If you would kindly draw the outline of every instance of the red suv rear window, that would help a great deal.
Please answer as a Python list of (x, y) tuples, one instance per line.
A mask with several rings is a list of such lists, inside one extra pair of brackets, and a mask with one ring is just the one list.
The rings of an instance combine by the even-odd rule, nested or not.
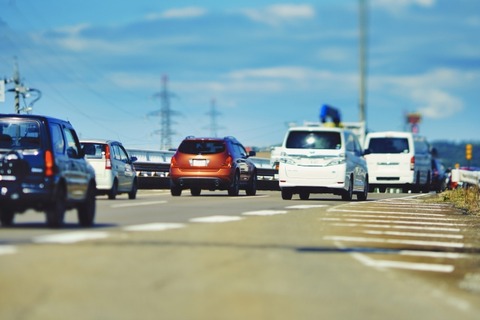
[(180, 145), (178, 149), (179, 152), (187, 154), (212, 154), (221, 153), (225, 151), (225, 145), (223, 141), (216, 141), (194, 140), (184, 140)]

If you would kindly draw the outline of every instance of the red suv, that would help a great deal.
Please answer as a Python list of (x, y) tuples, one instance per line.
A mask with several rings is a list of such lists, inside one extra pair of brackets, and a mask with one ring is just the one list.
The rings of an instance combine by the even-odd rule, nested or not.
[(190, 189), (191, 195), (196, 196), (200, 195), (202, 189), (212, 190), (228, 190), (229, 196), (237, 196), (240, 189), (245, 189), (247, 195), (256, 195), (257, 180), (256, 167), (248, 157), (255, 156), (255, 151), (247, 152), (245, 148), (233, 137), (218, 138), (208, 138), (186, 137), (181, 143), (171, 160), (170, 171), (170, 187), (172, 196), (180, 196), (183, 189)]

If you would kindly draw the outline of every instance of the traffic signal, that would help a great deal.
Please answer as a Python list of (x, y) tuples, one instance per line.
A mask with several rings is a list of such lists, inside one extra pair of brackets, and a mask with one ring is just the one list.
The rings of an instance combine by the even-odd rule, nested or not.
[(472, 158), (472, 144), (467, 144), (466, 147), (466, 155), (465, 153), (466, 160), (471, 160)]

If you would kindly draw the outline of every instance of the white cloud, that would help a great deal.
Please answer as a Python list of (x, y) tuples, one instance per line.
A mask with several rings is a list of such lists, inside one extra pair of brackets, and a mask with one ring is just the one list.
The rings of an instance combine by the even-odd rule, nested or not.
[(369, 81), (370, 87), (374, 92), (391, 92), (392, 96), (397, 96), (401, 99), (405, 99), (410, 100), (409, 105), (414, 108), (425, 117), (434, 119), (447, 118), (457, 113), (462, 111), (465, 107), (462, 97), (457, 94), (457, 90), (461, 89), (466, 85), (478, 82), (480, 79), (480, 73), (476, 72), (465, 72), (453, 69), (439, 68), (423, 74), (397, 77), (376, 77)]
[(183, 19), (199, 17), (204, 15), (208, 12), (206, 9), (198, 7), (187, 7), (183, 8), (177, 8), (171, 9), (158, 13), (153, 13), (146, 16), (147, 21), (148, 20), (171, 19)]
[(278, 25), (282, 23), (289, 22), (294, 22), (300, 20), (306, 20), (314, 18), (316, 14), (315, 10), (311, 5), (307, 5), (281, 4), (269, 6), (263, 9), (246, 9), (242, 11), (248, 18), (254, 21), (268, 24), (273, 25)]
[(432, 89), (416, 89), (411, 92), (412, 99), (418, 106), (418, 110), (424, 117), (436, 119), (447, 118), (462, 110), (464, 107), (462, 100), (445, 91), (431, 88)]
[(397, 12), (409, 7), (413, 6), (417, 6), (425, 8), (429, 8), (435, 6), (437, 0), (371, 0), (371, 6), (381, 8), (393, 12)]

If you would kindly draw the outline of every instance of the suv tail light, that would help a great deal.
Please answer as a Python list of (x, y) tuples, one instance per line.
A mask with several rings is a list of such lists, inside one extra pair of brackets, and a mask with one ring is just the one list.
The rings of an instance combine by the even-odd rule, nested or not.
[(111, 169), (112, 167), (111, 160), (111, 156), (110, 149), (109, 145), (106, 145), (105, 150), (105, 169)]
[(233, 158), (229, 155), (225, 160), (223, 164), (222, 163), (222, 167), (226, 167), (231, 168), (232, 166)]
[(410, 161), (410, 170), (412, 170), (413, 172), (415, 163), (415, 158), (413, 155)]
[(54, 172), (54, 163), (53, 154), (51, 150), (46, 150), (44, 155), (45, 159), (45, 176), (49, 177), (53, 176)]
[(170, 167), (173, 168), (177, 167), (177, 160), (175, 156), (174, 155), (171, 159), (171, 162)]

